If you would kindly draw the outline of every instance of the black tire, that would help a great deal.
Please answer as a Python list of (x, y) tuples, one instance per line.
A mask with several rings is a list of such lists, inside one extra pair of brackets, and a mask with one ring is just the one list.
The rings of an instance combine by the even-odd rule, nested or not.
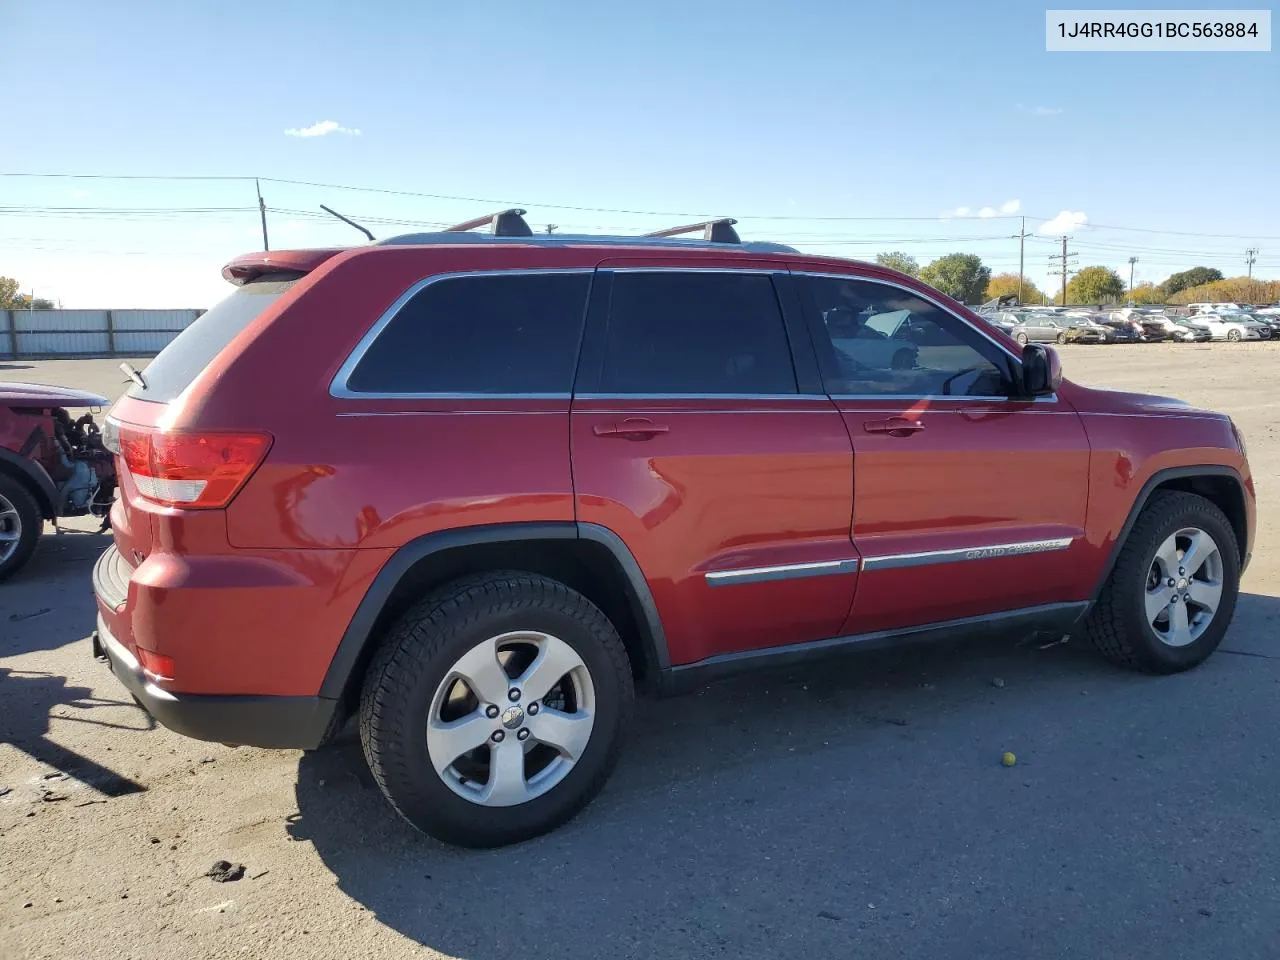
[[(1168, 674), (1188, 670), (1202, 663), (1218, 648), (1229, 626), (1237, 602), (1240, 568), (1240, 550), (1234, 530), (1222, 510), (1202, 496), (1183, 492), (1168, 491), (1154, 493), (1122, 546), (1115, 565), (1097, 601), (1085, 621), (1085, 635), (1106, 658), (1125, 667), (1155, 674)], [(1208, 627), (1200, 637), (1186, 646), (1176, 647), (1163, 643), (1147, 621), (1143, 602), (1147, 579), (1156, 551), (1165, 540), (1180, 528), (1195, 526), (1208, 533), (1218, 545), (1223, 562), (1223, 597)]]
[(1067, 342), (1066, 333), (1059, 333), (1054, 340), (1058, 344), (1064, 344)]
[[(433, 592), (405, 613), (389, 632), (367, 670), (360, 705), (360, 734), (366, 759), (377, 783), (394, 808), (414, 827), (442, 841), (468, 847), (493, 847), (529, 839), (559, 826), (577, 814), (601, 790), (615, 764), (633, 712), (634, 688), (627, 652), (610, 620), (587, 598), (555, 580), (528, 572), (498, 571), (457, 580)], [(595, 689), (595, 724), (582, 755), (561, 782), (542, 795), (513, 807), (480, 806), (455, 793), (432, 768), (424, 731), (435, 690), (462, 655), (487, 638), (515, 630), (540, 630), (564, 640), (584, 661)]]
[(1025, 347), (1029, 341), (1027, 334), (1022, 332), (1020, 332), (1015, 335), (1015, 339), (1018, 344)]
[[(39, 503), (24, 483), (7, 473), (0, 471), (0, 512), (5, 510), (5, 501), (17, 512), (18, 535), (17, 546), (0, 564), (0, 581), (4, 581), (19, 570), (30, 558), (35, 549), (43, 528), (43, 515)], [(11, 521), (0, 525), (0, 531), (11, 526)], [(0, 546), (0, 554), (7, 545)]]
[(916, 364), (916, 355), (912, 351), (903, 349), (896, 352), (891, 359), (891, 368), (895, 370), (908, 370), (914, 368)]

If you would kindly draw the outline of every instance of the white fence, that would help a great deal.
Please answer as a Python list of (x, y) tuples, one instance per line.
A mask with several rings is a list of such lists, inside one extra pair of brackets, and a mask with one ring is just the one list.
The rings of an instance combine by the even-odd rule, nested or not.
[(195, 309), (157, 310), (120, 309), (116, 310), (0, 310), (0, 358), (148, 356), (157, 353), (204, 311)]

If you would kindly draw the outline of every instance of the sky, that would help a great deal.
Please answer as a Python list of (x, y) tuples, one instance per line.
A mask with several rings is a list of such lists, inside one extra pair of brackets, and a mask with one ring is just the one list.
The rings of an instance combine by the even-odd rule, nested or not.
[(639, 5), (571, 2), (261, 2), (257, 4), (0, 0), (0, 79), (7, 133), (0, 154), (0, 274), (66, 307), (207, 307), (230, 291), (218, 270), (231, 256), (262, 248), (254, 182), (260, 177), (272, 248), (356, 244), (364, 237), (318, 210), (322, 202), (366, 224), (379, 237), (456, 222), (518, 202), (536, 229), (555, 223), (562, 232), (643, 232), (707, 216), (736, 216), (743, 238), (784, 241), (807, 251), (870, 259), (879, 251), (904, 250), (923, 262), (951, 252), (977, 252), (996, 273), (1018, 270), (1020, 217), (1026, 216), (1026, 274), (1043, 288), (1056, 289), (1047, 260), (1067, 232), (1076, 266), (1106, 265), (1142, 283), (1200, 264), (1243, 275), (1246, 248), (1259, 248), (1254, 276), (1280, 279), (1280, 53), (1046, 53), (1044, 5), (1011, 3), (658, 0)]

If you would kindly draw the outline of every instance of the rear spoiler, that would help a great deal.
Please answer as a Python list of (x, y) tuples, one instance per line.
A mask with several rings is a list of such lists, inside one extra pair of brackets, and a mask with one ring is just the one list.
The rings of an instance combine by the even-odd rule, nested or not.
[(232, 284), (243, 285), (268, 275), (281, 274), (303, 275), (310, 272), (335, 255), (343, 252), (348, 248), (322, 248), (318, 249), (286, 250), (244, 254), (234, 259), (223, 267), (222, 276)]

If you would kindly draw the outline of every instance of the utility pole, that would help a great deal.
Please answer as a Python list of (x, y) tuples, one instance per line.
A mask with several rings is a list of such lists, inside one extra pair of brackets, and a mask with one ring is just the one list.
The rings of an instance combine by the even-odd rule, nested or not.
[(265, 203), (261, 193), (259, 180), (255, 177), (255, 186), (260, 214), (264, 251), (269, 251), (268, 235)]
[(559, 225), (550, 223), (548, 223), (545, 228), (545, 232), (549, 235), (553, 234), (556, 229), (558, 229)]
[(1129, 288), (1130, 300), (1132, 300), (1132, 297), (1134, 285), (1134, 266), (1139, 259), (1137, 256), (1131, 256), (1128, 260), (1130, 268)]
[(1062, 305), (1066, 306), (1067, 279), (1071, 262), (1077, 254), (1068, 251), (1069, 236), (1064, 234), (1061, 238), (1061, 245), (1062, 253), (1058, 255), (1051, 255), (1049, 259), (1051, 264), (1055, 261), (1060, 261), (1061, 287), (1061, 297)]
[(1025, 229), (1025, 216), (1020, 218), (1020, 229), (1019, 238), (1020, 242), (1019, 265), (1018, 290), (1018, 301), (1020, 305), (1023, 300), (1023, 282), (1025, 270), (1024, 267), (1025, 237), (1027, 236)]
[(1255, 247), (1251, 247), (1246, 250), (1246, 262), (1248, 273), (1248, 277), (1251, 281), (1252, 275), (1252, 268), (1256, 260), (1259, 249)]

